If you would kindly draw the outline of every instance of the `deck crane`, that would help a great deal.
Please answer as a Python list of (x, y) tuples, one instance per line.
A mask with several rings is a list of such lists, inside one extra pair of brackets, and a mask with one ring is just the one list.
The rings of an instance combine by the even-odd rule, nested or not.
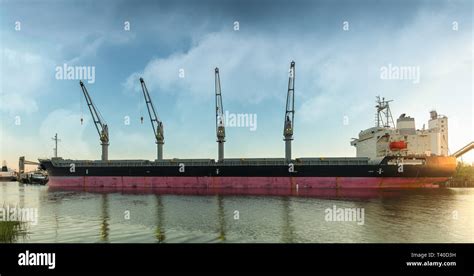
[(294, 118), (295, 109), (294, 108), (294, 97), (295, 67), (295, 63), (293, 60), (290, 65), (289, 74), (288, 91), (287, 93), (286, 110), (284, 122), (284, 128), (283, 132), (285, 144), (285, 158), (287, 162), (291, 162), (291, 141), (293, 140)]
[(216, 66), (215, 71), (215, 88), (216, 110), (216, 130), (218, 146), (218, 161), (223, 163), (224, 157), (224, 153), (225, 131), (225, 126), (224, 121), (223, 108), (221, 90), (219, 70)]
[(100, 113), (94, 104), (83, 82), (80, 80), (80, 85), (82, 89), (84, 95), (89, 109), (91, 113), (96, 129), (99, 135), (102, 147), (102, 152), (101, 161), (108, 161), (108, 154), (109, 138), (108, 127)]
[(155, 135), (157, 147), (157, 160), (163, 160), (163, 154), (164, 134), (164, 130), (162, 122), (158, 117), (155, 110), (154, 106), (152, 102), (145, 83), (143, 79), (144, 78), (140, 78), (140, 81), (147, 108), (151, 123)]

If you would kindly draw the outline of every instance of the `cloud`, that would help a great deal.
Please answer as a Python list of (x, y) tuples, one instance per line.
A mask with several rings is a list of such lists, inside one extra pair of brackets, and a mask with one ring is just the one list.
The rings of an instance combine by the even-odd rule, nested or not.
[[(58, 155), (64, 158), (81, 159), (86, 159), (90, 158), (92, 145), (85, 139), (84, 132), (89, 124), (89, 117), (85, 117), (84, 120), (83, 125), (80, 124), (81, 115), (70, 110), (64, 109), (58, 109), (49, 113), (39, 127), (39, 139), (43, 147), (47, 145), (52, 145), (52, 138), (56, 132), (61, 140), (58, 147)], [(95, 159), (100, 159), (100, 155)], [(99, 152), (99, 146), (97, 146)]]
[[(146, 135), (150, 132), (135, 132), (127, 131), (123, 129), (116, 129), (110, 133), (111, 137), (110, 136), (111, 143), (109, 151), (109, 158), (114, 159), (114, 155), (124, 159), (149, 159), (151, 160), (156, 159), (156, 145), (154, 144), (153, 135)], [(146, 153), (144, 157), (142, 154), (137, 154), (137, 152)], [(154, 145), (155, 145), (154, 152), (149, 149), (153, 149)]]
[(37, 98), (40, 97), (46, 93), (45, 89), (47, 88), (54, 71), (54, 67), (52, 61), (35, 53), (7, 48), (0, 48), (0, 55), (3, 63), (0, 67), (1, 83), (1, 97), (0, 110), (8, 112), (11, 114), (18, 112), (32, 113), (38, 110)]
[(90, 38), (86, 40), (92, 42), (84, 43), (84, 47), (82, 47), (80, 54), (71, 59), (65, 62), (68, 64), (75, 64), (84, 59), (85, 58), (93, 58), (96, 56), (97, 52), (102, 45), (103, 47), (103, 45), (105, 41), (105, 37), (102, 35), (100, 35), (94, 39)]
[[(285, 88), (284, 84), (278, 90), (273, 88), (272, 80), (279, 77), (281, 84), (285, 83), (289, 64), (291, 60), (291, 54), (285, 53), (277, 54), (279, 50), (276, 46), (281, 45), (272, 45), (272, 41), (250, 36), (231, 33), (223, 31), (206, 35), (192, 48), (188, 52), (177, 53), (165, 58), (156, 58), (151, 60), (142, 71), (131, 74), (123, 84), (126, 91), (139, 91), (138, 76), (143, 76), (150, 90), (158, 90), (162, 92), (188, 96), (196, 98), (213, 96), (214, 88), (214, 68), (219, 66), (222, 88), (226, 98), (247, 103), (260, 103), (263, 99), (279, 94), (284, 95)], [(181, 68), (184, 75), (182, 79), (179, 75)]]
[[(369, 26), (363, 32), (377, 34), (371, 36), (360, 33), (354, 28), (349, 32), (333, 31), (312, 36), (312, 32), (285, 33), (285, 31), (272, 33), (264, 32), (235, 32), (224, 30), (209, 33), (198, 40), (187, 50), (151, 59), (142, 70), (130, 74), (123, 84), (125, 91), (140, 91), (138, 77), (143, 76), (150, 91), (175, 95), (181, 109), (193, 111), (198, 103), (209, 104), (214, 94), (214, 83), (213, 68), (219, 66), (223, 94), (224, 106), (252, 106), (260, 112), (266, 112), (270, 109), (283, 110), (288, 80), (287, 71), (291, 60), (296, 60), (296, 124), (301, 125), (300, 132), (317, 125), (325, 128), (327, 132), (336, 135), (345, 115), (349, 116), (350, 124), (345, 130), (356, 132), (346, 134), (348, 138), (357, 135), (358, 130), (373, 126), (374, 95), (381, 95), (394, 100), (394, 116), (407, 112), (423, 123), (430, 108), (424, 105), (440, 105), (446, 113), (458, 112), (459, 108), (454, 108), (441, 104), (449, 101), (451, 94), (446, 92), (455, 80), (457, 88), (451, 88), (459, 97), (470, 96), (471, 82), (466, 72), (472, 71), (472, 57), (469, 50), (472, 45), (470, 33), (466, 31), (452, 32), (450, 18), (455, 17), (462, 23), (464, 18), (448, 7), (443, 11), (429, 7), (414, 13), (415, 17), (406, 21), (402, 27), (395, 25), (376, 27)], [(421, 83), (417, 85), (401, 81), (380, 81), (379, 68), (389, 63), (405, 66), (410, 65), (420, 66), (422, 71)], [(185, 77), (179, 78), (179, 68), (184, 69)], [(459, 130), (453, 129), (453, 137), (459, 136)], [(267, 105), (268, 102), (281, 103), (281, 106)], [(369, 23), (370, 18), (359, 19)], [(464, 113), (469, 105), (463, 105)], [(441, 37), (450, 38), (446, 42)]]
[(330, 106), (335, 104), (336, 99), (323, 95), (318, 95), (302, 103), (302, 104), (298, 112), (302, 122), (306, 123), (311, 122), (318, 120), (326, 116), (326, 112)]
[(100, 32), (89, 34), (84, 34), (81, 40), (77, 42), (80, 46), (74, 48), (80, 49), (80, 52), (75, 56), (67, 61), (65, 63), (72, 64), (76, 64), (87, 59), (92, 59), (97, 58), (97, 54), (101, 49), (105, 49), (109, 47), (128, 43), (133, 40), (137, 36), (131, 32), (127, 32), (119, 29), (119, 31), (115, 30), (106, 32), (107, 33)]
[(35, 161), (39, 158), (50, 158), (53, 154), (54, 142), (52, 139), (56, 132), (61, 140), (58, 144), (58, 155), (65, 158), (80, 159), (89, 159), (90, 151), (90, 145), (86, 142), (83, 134), (84, 130), (89, 124), (89, 120), (86, 118), (82, 127), (80, 124), (80, 115), (71, 111), (64, 109), (57, 109), (47, 115), (37, 129), (25, 129), (25, 124), (18, 126), (11, 126), (8, 128), (2, 125), (2, 130), (0, 134), (0, 154), (2, 158), (7, 160), (10, 167), (17, 168), (18, 160), (19, 156), (25, 156), (27, 160)]
[(37, 157), (47, 156), (47, 152), (45, 147), (39, 142), (37, 138), (33, 136), (15, 135), (11, 132), (2, 132), (0, 136), (0, 155), (2, 159), (7, 161), (8, 166), (16, 170), (18, 166), (18, 158), (21, 156), (25, 156), (27, 160), (33, 161), (37, 161)]

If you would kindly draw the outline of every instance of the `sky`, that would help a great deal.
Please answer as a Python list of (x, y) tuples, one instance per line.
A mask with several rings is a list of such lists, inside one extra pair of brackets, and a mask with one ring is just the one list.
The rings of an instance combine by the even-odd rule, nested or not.
[[(100, 142), (77, 79), (58, 78), (58, 66), (85, 66), (96, 71), (94, 80), (85, 80), (86, 87), (109, 127), (110, 136), (109, 159), (156, 159), (156, 145), (138, 79), (143, 76), (165, 130), (164, 158), (217, 158), (215, 126), (214, 68), (219, 66), (224, 110), (232, 114), (256, 115), (256, 128), (227, 126), (226, 131), (225, 156), (229, 158), (252, 157), (284, 157), (283, 127), (290, 61), (295, 61), (295, 119), (293, 157), (332, 156), (355, 156), (355, 149), (349, 142), (362, 130), (374, 125), (376, 95), (392, 100), (391, 107), (395, 121), (402, 112), (415, 118), (417, 129), (427, 125), (430, 109), (449, 117), (449, 146), (451, 154), (474, 139), (473, 114), (473, 1), (377, 1), (373, 0), (353, 1), (251, 1), (247, 0), (171, 1), (1, 1), (0, 5), (0, 159), (8, 162), (9, 167), (16, 168), (19, 155), (32, 161), (53, 156), (53, 137), (57, 132), (59, 139), (59, 157), (75, 159), (100, 159)], [(417, 68), (419, 74), (416, 79), (382, 78), (381, 70), (390, 66), (398, 68)], [(463, 156), (463, 161), (474, 162), (474, 153)]]

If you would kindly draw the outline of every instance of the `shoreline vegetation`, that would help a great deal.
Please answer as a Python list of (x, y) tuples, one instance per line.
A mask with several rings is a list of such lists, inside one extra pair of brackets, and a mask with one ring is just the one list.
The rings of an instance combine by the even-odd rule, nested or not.
[[(27, 227), (26, 222), (22, 221), (21, 213), (19, 219), (14, 221), (6, 220), (4, 216), (0, 218), (0, 243), (12, 243), (17, 242), (21, 239), (27, 238)], [(6, 211), (6, 208), (13, 208), (15, 207), (3, 205), (1, 208)], [(5, 216), (5, 214), (2, 215)]]
[(448, 181), (446, 183), (446, 187), (470, 187), (474, 188), (474, 166), (466, 164), (461, 162), (457, 166), (455, 175)]
[(21, 239), (27, 236), (26, 228), (24, 222), (16, 221), (0, 221), (0, 243), (12, 243), (17, 242)]

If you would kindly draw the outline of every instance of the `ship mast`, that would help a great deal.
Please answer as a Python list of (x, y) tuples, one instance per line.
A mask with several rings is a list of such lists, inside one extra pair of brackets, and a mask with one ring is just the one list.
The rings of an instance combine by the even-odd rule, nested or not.
[(295, 67), (295, 63), (293, 60), (290, 65), (289, 74), (289, 78), (287, 95), (286, 110), (284, 122), (284, 130), (283, 132), (285, 144), (285, 158), (287, 162), (291, 162), (291, 142), (293, 139), (294, 117), (295, 110), (294, 107), (294, 97)]
[(58, 156), (58, 141), (61, 141), (61, 139), (58, 139), (57, 132), (54, 137), (53, 136), (52, 140), (55, 141), (54, 156), (56, 159)]
[(380, 96), (376, 96), (376, 107), (377, 111), (376, 116), (376, 127), (380, 127), (389, 128), (392, 126), (395, 127), (395, 125), (390, 108), (389, 103), (393, 101), (394, 100), (385, 100), (385, 98), (380, 99)]
[(163, 160), (163, 154), (164, 134), (164, 130), (162, 122), (157, 115), (154, 106), (152, 102), (143, 78), (140, 78), (140, 81), (147, 108), (151, 123), (155, 135), (157, 147), (157, 160)]
[(101, 161), (108, 161), (108, 154), (109, 138), (108, 127), (100, 113), (94, 104), (83, 82), (81, 81), (79, 82), (86, 100), (87, 104), (92, 116), (94, 124), (99, 135), (102, 147), (102, 152)]
[(216, 131), (218, 146), (218, 161), (221, 162), (224, 160), (224, 152), (225, 132), (224, 117), (223, 112), (223, 108), (221, 90), (219, 70), (216, 66), (215, 71), (215, 92), (216, 114)]

